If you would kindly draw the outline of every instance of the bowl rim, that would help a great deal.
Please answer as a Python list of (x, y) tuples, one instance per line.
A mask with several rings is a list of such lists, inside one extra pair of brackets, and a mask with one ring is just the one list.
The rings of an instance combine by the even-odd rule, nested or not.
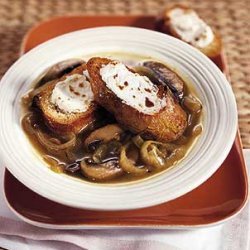
[[(227, 138), (227, 142), (221, 154), (214, 159), (213, 166), (204, 172), (203, 175), (189, 183), (187, 183), (186, 187), (177, 189), (175, 193), (176, 194), (168, 195), (168, 199), (164, 198), (156, 200), (147, 200), (147, 202), (141, 203), (139, 204), (132, 201), (120, 204), (117, 203), (112, 205), (102, 203), (101, 209), (99, 203), (88, 204), (69, 201), (62, 198), (55, 193), (49, 193), (45, 190), (37, 188), (37, 184), (21, 175), (16, 171), (11, 158), (7, 156), (4, 147), (0, 145), (0, 154), (6, 167), (10, 170), (11, 173), (25, 185), (41, 195), (45, 197), (63, 204), (76, 207), (83, 208), (107, 210), (123, 210), (141, 208), (146, 206), (150, 206), (165, 202), (178, 197), (190, 191), (201, 184), (211, 176), (219, 167), (227, 156), (232, 145), (237, 131), (237, 111), (235, 99), (231, 87), (219, 69), (207, 58), (199, 51), (181, 41), (167, 35), (161, 33), (140, 28), (117, 26), (110, 26), (106, 27), (102, 27), (86, 29), (81, 30), (68, 33), (52, 39), (34, 48), (24, 55), (13, 64), (1, 80), (0, 89), (0, 96), (1, 96), (3, 87), (8, 83), (8, 78), (14, 74), (18, 64), (19, 65), (33, 55), (38, 53), (38, 51), (46, 51), (48, 47), (52, 47), (57, 45), (57, 42), (80, 36), (84, 34), (91, 33), (97, 34), (100, 33), (104, 34), (105, 33), (127, 34), (135, 35), (135, 33), (146, 37), (153, 37), (165, 42), (166, 46), (168, 42), (184, 49), (185, 53), (189, 53), (198, 58), (202, 61), (204, 67), (210, 68), (220, 79), (225, 84), (223, 88), (224, 94), (230, 99), (231, 117), (231, 132)], [(4, 135), (4, 128), (3, 130), (4, 120), (1, 113), (0, 120), (0, 135)], [(89, 187), (94, 185), (88, 184)]]

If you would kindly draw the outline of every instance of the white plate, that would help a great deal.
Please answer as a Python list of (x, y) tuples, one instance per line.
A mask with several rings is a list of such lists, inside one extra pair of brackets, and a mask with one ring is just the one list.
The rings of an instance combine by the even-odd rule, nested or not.
[[(237, 127), (237, 112), (235, 99), (231, 87), (221, 72), (212, 62), (196, 49), (176, 39), (160, 33), (143, 29), (127, 27), (102, 27), (73, 32), (53, 39), (35, 48), (20, 58), (8, 71), (1, 80), (0, 89), (0, 136), (1, 140), (0, 149), (1, 157), (5, 165), (17, 179), (32, 190), (49, 199), (69, 206), (100, 210), (123, 210), (140, 208), (154, 205), (174, 199), (194, 189), (210, 177), (219, 167), (229, 152), (235, 138)], [(203, 121), (204, 131), (186, 158), (175, 167), (169, 170), (145, 180), (129, 183), (107, 185), (90, 183), (63, 175), (57, 174), (50, 170), (31, 146), (20, 125), (20, 98), (30, 87), (31, 82), (48, 67), (65, 59), (93, 54), (97, 55), (105, 52), (115, 52), (134, 53), (152, 57), (171, 65), (193, 84), (203, 105)]]

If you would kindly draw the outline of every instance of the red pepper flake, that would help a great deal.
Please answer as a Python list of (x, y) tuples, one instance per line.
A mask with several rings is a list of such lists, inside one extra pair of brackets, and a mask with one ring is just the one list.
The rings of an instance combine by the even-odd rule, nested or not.
[(79, 87), (82, 88), (84, 87), (83, 83), (79, 83)]
[(145, 99), (145, 103), (146, 107), (153, 107), (154, 105), (153, 101), (152, 103), (147, 97)]
[(124, 83), (124, 86), (128, 86), (128, 82), (126, 80)]
[(125, 89), (124, 88), (124, 86), (118, 85), (118, 86), (120, 89), (121, 90)]

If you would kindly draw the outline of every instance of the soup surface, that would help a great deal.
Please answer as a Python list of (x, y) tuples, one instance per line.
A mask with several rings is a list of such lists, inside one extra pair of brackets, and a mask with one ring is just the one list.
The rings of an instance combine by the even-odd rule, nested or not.
[[(184, 110), (187, 115), (187, 124), (185, 130), (177, 139), (169, 141), (163, 141), (144, 133), (136, 133), (122, 123), (119, 123), (112, 113), (99, 105), (98, 104), (96, 110), (97, 116), (76, 132), (61, 132), (52, 127), (45, 121), (43, 111), (38, 106), (34, 104), (34, 100), (38, 94), (51, 84), (51, 80), (56, 80), (68, 73), (84, 62), (80, 60), (70, 60), (64, 63), (51, 68), (47, 71), (33, 83), (32, 88), (22, 99), (23, 116), (22, 119), (22, 126), (32, 145), (46, 163), (50, 169), (58, 173), (63, 173), (88, 181), (106, 183), (115, 183), (131, 181), (146, 178), (175, 166), (179, 162), (183, 159), (202, 132), (202, 105), (195, 92), (187, 82), (168, 65), (159, 64), (155, 59), (138, 55), (134, 55), (114, 53), (109, 54), (99, 55), (118, 60), (126, 65), (132, 72), (146, 77), (154, 84), (159, 87), (163, 85), (164, 91), (168, 91), (176, 103)], [(87, 62), (89, 58), (82, 59)], [(167, 67), (167, 72), (163, 67)], [(151, 106), (150, 102), (146, 105)], [(184, 84), (180, 87), (180, 83)]]

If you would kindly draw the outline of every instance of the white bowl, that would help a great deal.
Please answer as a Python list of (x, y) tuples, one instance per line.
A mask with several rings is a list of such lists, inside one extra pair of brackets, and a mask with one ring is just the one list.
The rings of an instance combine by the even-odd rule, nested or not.
[[(156, 32), (137, 28), (123, 27), (103, 27), (82, 30), (70, 33), (51, 40), (35, 48), (20, 58), (8, 71), (1, 80), (0, 89), (0, 155), (5, 165), (15, 177), (32, 190), (49, 199), (69, 206), (100, 210), (123, 210), (140, 208), (159, 204), (176, 198), (192, 190), (208, 179), (220, 166), (228, 154), (236, 135), (237, 123), (237, 112), (235, 99), (231, 87), (221, 72), (212, 62), (196, 49), (172, 37)], [(160, 60), (172, 66), (193, 84), (203, 105), (203, 123), (204, 131), (186, 158), (175, 167), (145, 180), (129, 183), (107, 185), (90, 183), (60, 174), (55, 173), (49, 169), (32, 147), (20, 125), (20, 98), (30, 87), (31, 82), (45, 69), (58, 62), (68, 58), (79, 57), (79, 55), (98, 54), (105, 52), (126, 52), (147, 55)]]

